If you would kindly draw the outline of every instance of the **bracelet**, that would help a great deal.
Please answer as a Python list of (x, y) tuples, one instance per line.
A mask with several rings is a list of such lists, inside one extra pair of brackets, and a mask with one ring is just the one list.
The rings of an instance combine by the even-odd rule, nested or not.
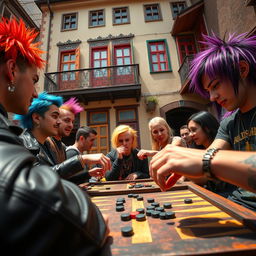
[(202, 160), (203, 164), (202, 166), (202, 170), (204, 174), (207, 178), (212, 180), (216, 178), (212, 172), (211, 169), (211, 161), (216, 153), (220, 150), (216, 148), (211, 148), (209, 149), (208, 149), (204, 155)]

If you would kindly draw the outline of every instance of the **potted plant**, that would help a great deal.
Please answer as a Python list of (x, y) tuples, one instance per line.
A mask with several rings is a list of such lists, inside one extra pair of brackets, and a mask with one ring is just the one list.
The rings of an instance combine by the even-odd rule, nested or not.
[(158, 105), (158, 98), (155, 96), (149, 96), (145, 98), (146, 107), (146, 111), (149, 112), (153, 112), (156, 108), (157, 103)]

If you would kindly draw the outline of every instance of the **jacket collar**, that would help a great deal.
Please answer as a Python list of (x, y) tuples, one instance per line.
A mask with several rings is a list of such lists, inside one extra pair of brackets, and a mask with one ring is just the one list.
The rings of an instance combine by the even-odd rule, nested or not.
[(6, 118), (8, 118), (8, 115), (6, 111), (2, 105), (0, 103), (0, 113)]
[(20, 127), (14, 124), (8, 120), (8, 115), (6, 111), (2, 105), (0, 103), (0, 117), (1, 121), (0, 126), (2, 128), (8, 128), (10, 131), (18, 136), (23, 132), (23, 129)]

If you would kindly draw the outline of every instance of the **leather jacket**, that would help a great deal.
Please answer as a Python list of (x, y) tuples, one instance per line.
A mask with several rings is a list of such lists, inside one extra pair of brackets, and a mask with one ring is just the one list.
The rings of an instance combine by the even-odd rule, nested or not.
[[(139, 150), (135, 148), (135, 149), (132, 150), (131, 155), (130, 154), (133, 163), (131, 169), (127, 170), (128, 171), (122, 175), (126, 176), (121, 178), (124, 179), (131, 173), (134, 173), (138, 175), (137, 179), (142, 179), (149, 178), (149, 172), (148, 159), (146, 158), (142, 160), (140, 160), (137, 156)], [(113, 150), (109, 152), (106, 156), (110, 158), (112, 164), (112, 168), (111, 170), (106, 172), (105, 176), (107, 181), (112, 181), (121, 179), (120, 178), (120, 173), (122, 164), (124, 160), (125, 159), (118, 159), (117, 149), (113, 149)]]
[(51, 153), (49, 145), (47, 145), (47, 141), (44, 145), (38, 143), (38, 142), (32, 134), (27, 130), (25, 130), (20, 136), (23, 142), (23, 144), (33, 155), (37, 157), (38, 161), (38, 164), (45, 164), (51, 166), (52, 170), (57, 173), (60, 177), (67, 179), (78, 172), (84, 169), (83, 168), (83, 167), (78, 157), (79, 156), (75, 156), (62, 162), (63, 163), (57, 164), (55, 162), (55, 158)]
[(91, 201), (89, 197), (76, 185), (65, 180), (60, 179), (48, 166), (42, 165), (34, 166), (36, 159), (28, 150), (23, 147), (19, 137), (18, 136), (22, 129), (13, 125), (6, 119), (7, 115), (1, 105), (0, 107), (0, 215), (0, 247), (2, 251), (6, 249), (9, 256), (15, 253), (22, 255), (99, 255), (102, 250), (106, 228), (105, 223), (99, 210)]

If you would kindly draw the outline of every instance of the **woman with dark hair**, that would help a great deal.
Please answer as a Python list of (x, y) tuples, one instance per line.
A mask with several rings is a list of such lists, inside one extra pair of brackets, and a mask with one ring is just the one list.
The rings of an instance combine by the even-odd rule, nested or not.
[(190, 116), (187, 122), (188, 127), (190, 131), (191, 136), (196, 145), (201, 145), (205, 148), (208, 148), (211, 144), (215, 138), (216, 135), (219, 127), (219, 123), (217, 119), (210, 113), (206, 111), (200, 111)]
[[(192, 138), (197, 146), (201, 146), (206, 149), (211, 145), (215, 138), (219, 127), (219, 123), (217, 119), (210, 113), (206, 111), (200, 111), (190, 116), (187, 122), (190, 132)], [(194, 183), (195, 182), (202, 185), (209, 190), (226, 197), (235, 189), (235, 186), (225, 182), (221, 181), (215, 181), (203, 179), (194, 179)]]

